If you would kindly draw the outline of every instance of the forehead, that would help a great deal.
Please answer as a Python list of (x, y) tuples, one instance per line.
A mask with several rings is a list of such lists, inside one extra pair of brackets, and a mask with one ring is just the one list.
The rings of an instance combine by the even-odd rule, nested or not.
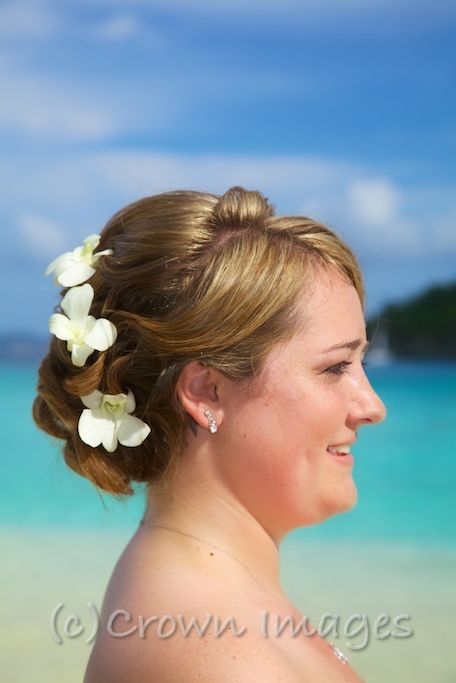
[[(334, 346), (365, 338), (365, 322), (360, 298), (354, 286), (337, 271), (317, 271), (312, 285), (301, 292), (297, 301), (298, 330), (292, 339), (276, 348), (279, 353), (280, 347), (295, 346), (299, 345), (303, 351), (314, 352), (321, 352)], [(275, 355), (273, 350), (271, 357)]]
[(314, 329), (316, 330), (328, 322), (335, 319), (340, 323), (345, 320), (349, 321), (353, 318), (360, 318), (364, 326), (364, 317), (361, 303), (358, 293), (353, 285), (342, 275), (336, 271), (317, 271), (312, 288), (307, 292), (302, 292), (298, 304), (304, 324), (309, 333)]

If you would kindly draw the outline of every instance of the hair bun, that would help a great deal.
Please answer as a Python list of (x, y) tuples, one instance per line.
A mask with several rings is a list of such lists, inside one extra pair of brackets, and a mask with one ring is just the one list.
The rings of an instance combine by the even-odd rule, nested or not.
[(214, 210), (214, 216), (217, 223), (224, 228), (238, 229), (242, 226), (247, 228), (274, 215), (274, 208), (260, 192), (247, 190), (238, 186), (231, 188), (221, 197)]

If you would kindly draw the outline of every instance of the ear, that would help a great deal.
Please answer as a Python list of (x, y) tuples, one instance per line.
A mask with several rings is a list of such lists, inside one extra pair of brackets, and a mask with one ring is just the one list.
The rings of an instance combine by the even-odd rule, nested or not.
[(219, 372), (210, 366), (205, 366), (196, 361), (193, 361), (186, 366), (181, 375), (177, 389), (180, 400), (184, 409), (200, 426), (206, 430), (208, 429), (208, 419), (204, 412), (209, 410), (219, 426), (221, 422), (221, 411), (219, 403), (218, 388), (221, 379)]

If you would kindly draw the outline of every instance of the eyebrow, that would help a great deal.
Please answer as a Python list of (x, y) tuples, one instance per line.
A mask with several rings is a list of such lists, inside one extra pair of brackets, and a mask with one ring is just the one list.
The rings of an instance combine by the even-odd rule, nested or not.
[[(363, 343), (361, 339), (355, 340), (334, 345), (324, 351), (325, 354), (329, 353), (336, 350), (346, 349), (353, 350), (357, 350)], [(370, 344), (368, 341), (363, 348), (364, 353), (369, 349)]]

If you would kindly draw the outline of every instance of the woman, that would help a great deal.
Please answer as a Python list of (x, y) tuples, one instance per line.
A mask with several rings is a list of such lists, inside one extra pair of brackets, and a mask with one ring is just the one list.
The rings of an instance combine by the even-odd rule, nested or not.
[(361, 272), (351, 251), (331, 230), (305, 217), (278, 217), (261, 194), (232, 187), (223, 197), (197, 192), (171, 192), (143, 199), (123, 209), (110, 220), (100, 236), (90, 236), (83, 246), (53, 262), (48, 270), (65, 290), (60, 312), (51, 316), (52, 345), (41, 367), (34, 417), (41, 428), (64, 440), (64, 455), (69, 466), (101, 488), (115, 494), (130, 494), (132, 482), (148, 482), (148, 502), (143, 521), (116, 566), (104, 600), (102, 622), (86, 674), (85, 683), (229, 681), (295, 682), (360, 681), (342, 655), (307, 625), (294, 635), (287, 628), (277, 635), (270, 627), (274, 616), (296, 626), (302, 618), (279, 584), (279, 544), (291, 529), (320, 522), (355, 505), (356, 496), (350, 449), (361, 426), (381, 421), (386, 411), (365, 377), (362, 361), (366, 346)]

